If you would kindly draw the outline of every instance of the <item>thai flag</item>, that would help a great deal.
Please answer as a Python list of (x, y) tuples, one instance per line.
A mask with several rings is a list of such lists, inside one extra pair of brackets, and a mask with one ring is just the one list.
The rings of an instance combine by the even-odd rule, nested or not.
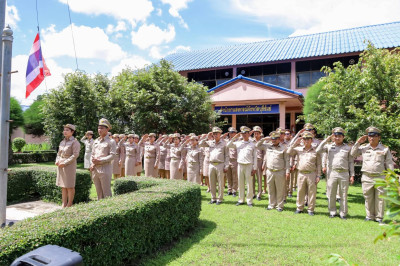
[(33, 44), (29, 57), (27, 66), (26, 77), (26, 98), (39, 86), (46, 76), (50, 76), (51, 74), (45, 63), (44, 59), (42, 55), (40, 41), (39, 33), (37, 33), (36, 37)]

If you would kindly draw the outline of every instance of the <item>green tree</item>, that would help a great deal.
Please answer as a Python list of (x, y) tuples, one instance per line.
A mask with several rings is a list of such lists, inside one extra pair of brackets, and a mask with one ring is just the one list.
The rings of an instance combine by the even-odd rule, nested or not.
[(25, 123), (24, 127), (27, 134), (31, 134), (36, 136), (40, 136), (44, 134), (45, 132), (43, 127), (44, 117), (42, 110), (44, 103), (45, 102), (41, 99), (44, 98), (42, 96), (38, 96), (38, 98), (34, 101), (30, 107), (23, 112), (23, 115)]
[(323, 81), (318, 81), (318, 82), (314, 84), (308, 89), (306, 97), (304, 101), (303, 113), (306, 116), (314, 112), (317, 107), (322, 104), (323, 104), (323, 100), (319, 98), (320, 93), (322, 89), (325, 84)]
[(324, 83), (320, 90), (317, 101), (313, 101), (313, 107), (310, 113), (305, 115), (306, 122), (314, 123), (320, 133), (325, 134), (330, 134), (332, 128), (339, 126), (347, 130), (347, 137), (352, 140), (356, 140), (360, 136), (365, 134), (365, 129), (369, 126), (374, 125), (382, 130), (382, 142), (390, 146), (391, 149), (400, 152), (400, 60), (399, 48), (391, 51), (384, 49), (376, 49), (373, 45), (369, 44), (367, 48), (360, 56), (359, 62), (346, 68), (339, 62), (335, 63), (333, 69), (326, 67), (323, 69), (328, 75), (320, 80)]
[(12, 133), (12, 131), (19, 127), (24, 125), (24, 121), (23, 112), (21, 106), (17, 100), (15, 98), (11, 97), (10, 100), (10, 120), (14, 120), (12, 121), (14, 122), (10, 123), (10, 136)]

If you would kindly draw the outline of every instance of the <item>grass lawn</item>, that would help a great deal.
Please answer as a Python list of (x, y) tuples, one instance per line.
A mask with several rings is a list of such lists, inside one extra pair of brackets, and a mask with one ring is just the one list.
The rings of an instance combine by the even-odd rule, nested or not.
[[(274, 210), (266, 211), (268, 195), (264, 195), (261, 201), (254, 201), (254, 207), (250, 209), (247, 205), (235, 206), (237, 199), (225, 194), (223, 205), (207, 204), (210, 200), (210, 194), (206, 192), (206, 187), (202, 187), (202, 210), (198, 227), (165, 249), (144, 259), (140, 262), (145, 265), (162, 265), (166, 264), (179, 265), (195, 264), (200, 265), (218, 264), (241, 265), (255, 264), (302, 265), (327, 264), (328, 255), (334, 253), (342, 255), (350, 264), (367, 265), (400, 265), (399, 238), (388, 241), (380, 241), (374, 244), (374, 239), (382, 232), (383, 227), (374, 222), (364, 222), (365, 215), (364, 202), (360, 183), (349, 188), (349, 211), (348, 220), (328, 217), (327, 202), (324, 192), (326, 184), (323, 179), (318, 186), (316, 215), (312, 217), (306, 213), (294, 215), (296, 197), (289, 198), (282, 214)], [(97, 195), (93, 185), (89, 197), (96, 201)], [(54, 163), (42, 163), (38, 165), (54, 165)], [(24, 164), (16, 167), (32, 166), (37, 164), (28, 165)]]
[(316, 215), (312, 217), (306, 213), (300, 214), (294, 214), (296, 207), (294, 198), (289, 199), (284, 211), (280, 213), (275, 210), (267, 211), (267, 196), (263, 196), (263, 200), (254, 202), (254, 207), (250, 208), (245, 205), (235, 206), (237, 198), (225, 195), (223, 205), (208, 204), (211, 195), (206, 192), (206, 188), (202, 186), (202, 210), (198, 228), (187, 236), (180, 239), (169, 249), (161, 251), (149, 258), (145, 258), (142, 263), (146, 265), (158, 265), (162, 264), (183, 265), (192, 264), (203, 265), (218, 264), (241, 265), (255, 264), (294, 265), (304, 265), (327, 264), (328, 254), (335, 253), (343, 255), (350, 264), (369, 265), (399, 265), (400, 261), (397, 257), (400, 253), (399, 248), (399, 239), (394, 239), (389, 242), (380, 241), (374, 244), (374, 239), (384, 229), (375, 222), (364, 222), (365, 215), (364, 202), (360, 184), (349, 188), (349, 218), (344, 221), (338, 218), (328, 218), (327, 201), (324, 193), (326, 184), (323, 179), (318, 186)]

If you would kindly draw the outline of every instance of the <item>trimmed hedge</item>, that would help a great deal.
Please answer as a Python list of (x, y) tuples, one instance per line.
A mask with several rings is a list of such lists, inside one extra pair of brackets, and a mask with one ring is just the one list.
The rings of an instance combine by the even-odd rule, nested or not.
[(13, 153), (13, 158), (12, 156), (11, 164), (17, 164), (32, 163), (49, 162), (53, 161), (55, 162), (57, 156), (57, 152), (55, 151), (35, 151), (37, 152), (23, 153)]
[(155, 251), (164, 245), (169, 243), (197, 225), (201, 207), (201, 195), (199, 186), (190, 182), (177, 180), (166, 180), (142, 177), (130, 177), (116, 180), (121, 183), (123, 179), (135, 181), (140, 188), (142, 183), (147, 187), (134, 192), (84, 204), (78, 204), (68, 208), (18, 222), (13, 226), (0, 230), (0, 265), (7, 265), (20, 256), (38, 247), (49, 244), (62, 246), (80, 253), (83, 257), (85, 265), (126, 265), (134, 262), (142, 256)]
[[(38, 195), (42, 199), (60, 203), (61, 201), (61, 189), (56, 186), (56, 178), (57, 176), (55, 167), (29, 167), (25, 168), (13, 168), (8, 175), (8, 179), (7, 202), (13, 202), (25, 200)], [(85, 170), (77, 169), (76, 176), (75, 196), (74, 203), (85, 202), (89, 200), (90, 191), (92, 183), (89, 171)]]

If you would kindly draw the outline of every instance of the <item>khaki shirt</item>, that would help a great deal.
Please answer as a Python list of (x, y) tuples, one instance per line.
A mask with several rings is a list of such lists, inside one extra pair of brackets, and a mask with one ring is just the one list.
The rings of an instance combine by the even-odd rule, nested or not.
[(312, 145), (310, 149), (306, 151), (304, 146), (300, 146), (296, 147), (290, 146), (288, 150), (288, 154), (293, 156), (298, 155), (298, 165), (297, 167), (300, 172), (304, 171), (317, 172), (317, 174), (318, 178), (321, 174), (321, 170), (322, 166), (321, 163), (321, 159), (319, 155), (316, 150), (315, 146)]
[(158, 169), (162, 170), (165, 169), (165, 163), (168, 151), (168, 150), (164, 144), (160, 144), (159, 149), (159, 162)]
[(264, 143), (264, 139), (257, 142), (256, 147), (266, 152), (264, 158), (267, 169), (276, 170), (281, 170), (286, 169), (286, 173), (290, 173), (290, 165), (289, 160), (290, 156), (287, 152), (287, 147), (284, 143), (280, 143), (276, 146), (275, 146), (271, 143)]
[(394, 170), (394, 164), (390, 150), (388, 147), (380, 143), (378, 145), (374, 150), (369, 143), (361, 145), (357, 143), (351, 148), (351, 154), (355, 159), (362, 154), (363, 160), (361, 171), (370, 174), (374, 174), (382, 176), (384, 171), (388, 169)]
[(184, 148), (186, 151), (186, 160), (187, 165), (194, 164), (199, 164), (200, 166), (200, 172), (202, 172), (203, 164), (203, 154), (201, 149), (197, 144), (194, 148), (190, 145)]
[(85, 146), (85, 153), (91, 153), (93, 144), (94, 142), (93, 138), (91, 139), (90, 140), (85, 137), (84, 137), (80, 139), (82, 140), (81, 141)]
[(133, 142), (131, 145), (129, 142), (125, 142), (127, 143), (124, 143), (124, 146), (126, 157), (134, 157), (136, 158), (136, 162), (141, 162), (140, 150), (139, 146), (135, 143)]
[[(326, 165), (328, 170), (335, 170), (340, 171), (347, 170), (350, 176), (354, 176), (354, 158), (350, 155), (351, 148), (349, 145), (345, 144), (338, 146), (334, 143), (327, 144), (329, 139), (325, 139), (327, 140), (322, 141), (317, 148), (317, 153), (323, 153), (321, 158), (326, 158)], [(324, 166), (324, 159), (322, 159), (322, 165)]]
[(150, 142), (146, 142), (146, 143), (140, 141), (139, 144), (139, 146), (144, 147), (144, 158), (147, 159), (155, 158), (155, 162), (154, 167), (158, 167), (159, 161), (159, 146), (155, 141), (152, 145)]
[(229, 167), (234, 168), (232, 167), (237, 167), (237, 151), (236, 147), (234, 148), (226, 148), (228, 149), (229, 157)]
[(65, 139), (65, 137), (60, 143), (59, 148), (56, 159), (56, 162), (62, 163), (66, 165), (68, 165), (74, 162), (78, 158), (80, 150), (80, 144), (72, 135), (69, 139)]
[(212, 163), (224, 163), (224, 167), (226, 170), (229, 166), (229, 154), (226, 148), (226, 143), (224, 140), (220, 139), (220, 140), (217, 144), (215, 140), (210, 140), (208, 141), (204, 139), (199, 142), (199, 146), (202, 147), (209, 147), (209, 162)]
[(170, 155), (171, 161), (176, 160), (177, 160), (180, 162), (178, 167), (179, 169), (183, 169), (184, 163), (184, 159), (182, 155), (183, 143), (176, 145), (173, 143), (170, 144), (166, 144), (168, 148), (169, 146), (170, 151)]
[(236, 148), (237, 150), (238, 157), (237, 162), (240, 164), (252, 164), (253, 168), (253, 170), (257, 170), (257, 149), (255, 145), (254, 141), (249, 140), (247, 141), (242, 140), (238, 141), (230, 140), (227, 145), (228, 148)]
[(105, 136), (104, 138), (98, 137), (94, 142), (92, 150), (92, 160), (96, 159), (100, 160), (100, 164), (94, 165), (92, 161), (92, 166), (96, 167), (99, 173), (103, 172), (101, 168), (107, 167), (112, 164), (111, 163), (116, 155), (116, 145), (115, 141), (109, 138), (109, 136)]
[[(265, 156), (265, 149), (261, 149), (256, 146), (257, 154), (257, 159), (259, 160), (263, 160)], [(254, 144), (257, 144), (258, 141), (254, 138), (253, 140)]]

